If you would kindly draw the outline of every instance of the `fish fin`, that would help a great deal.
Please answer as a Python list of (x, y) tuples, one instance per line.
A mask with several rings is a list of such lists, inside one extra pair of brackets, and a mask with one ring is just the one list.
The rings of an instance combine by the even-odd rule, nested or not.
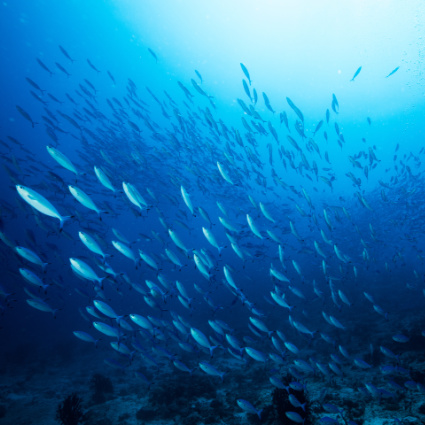
[(72, 216), (64, 216), (60, 217), (60, 231), (62, 231), (64, 222), (72, 218), (74, 218), (74, 216), (70, 215)]

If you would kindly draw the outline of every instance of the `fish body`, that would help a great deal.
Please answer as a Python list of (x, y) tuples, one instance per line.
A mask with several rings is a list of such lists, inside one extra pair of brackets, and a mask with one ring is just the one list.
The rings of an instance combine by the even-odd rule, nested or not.
[(229, 176), (227, 172), (219, 162), (217, 160), (217, 166), (220, 173), (224, 180), (228, 182), (228, 183), (232, 185), (234, 184), (230, 177)]
[(57, 162), (57, 163), (68, 170), (77, 175), (79, 174), (77, 170), (74, 165), (68, 157), (57, 149), (52, 146), (46, 146), (48, 154)]
[(109, 178), (105, 173), (100, 167), (94, 166), (94, 170), (97, 177), (101, 184), (106, 188), (112, 191), (113, 192), (117, 191), (116, 190), (112, 184)]
[(16, 246), (15, 249), (16, 253), (27, 260), (28, 261), (39, 266), (44, 270), (45, 268), (49, 263), (45, 262), (43, 262), (39, 256), (33, 251), (31, 249), (19, 246)]
[(270, 221), (274, 223), (275, 223), (275, 221), (266, 208), (262, 202), (260, 202), (259, 205), (260, 209), (264, 216), (266, 218)]
[(360, 66), (356, 71), (353, 76), (351, 80), (350, 80), (351, 82), (355, 80), (354, 79), (358, 76), (362, 69), (362, 66)]
[(251, 85), (251, 81), (249, 73), (246, 67), (243, 63), (240, 63), (241, 68), (247, 79), (248, 79), (249, 85)]
[(214, 366), (206, 362), (201, 362), (200, 361), (199, 366), (203, 371), (209, 375), (214, 376), (219, 376), (220, 378), (223, 383), (224, 375), (226, 373), (218, 371)]
[(30, 270), (28, 269), (23, 268), (19, 268), (19, 271), (22, 277), (29, 283), (39, 288), (43, 288), (45, 290), (50, 286), (46, 284), (45, 284), (40, 277)]
[(99, 341), (99, 339), (96, 339), (89, 334), (83, 331), (73, 331), (73, 334), (79, 339), (86, 342), (94, 343), (95, 345), (96, 348)]
[(238, 406), (243, 410), (249, 413), (256, 414), (257, 414), (260, 420), (261, 420), (261, 417), (262, 409), (260, 410), (255, 409), (253, 405), (249, 402), (243, 399), (238, 399), (237, 402)]
[(399, 69), (400, 67), (398, 66), (388, 74), (385, 78), (387, 78), (391, 76), (396, 73)]
[(81, 189), (75, 186), (72, 185), (68, 185), (69, 191), (70, 191), (74, 198), (84, 206), (89, 209), (95, 211), (99, 216), (100, 217), (101, 212), (89, 195), (88, 195)]
[(248, 224), (250, 228), (254, 235), (256, 235), (258, 238), (263, 239), (263, 237), (260, 232), (257, 228), (253, 220), (248, 213), (246, 216)]
[(76, 258), (72, 258), (68, 259), (70, 260), (71, 267), (76, 274), (81, 277), (87, 280), (91, 281), (96, 282), (100, 285), (106, 277), (100, 278), (97, 275), (94, 271), (88, 264), (81, 260)]
[(211, 358), (213, 354), (213, 350), (218, 346), (212, 346), (209, 341), (207, 337), (199, 330), (195, 328), (190, 328), (190, 332), (195, 341), (200, 345), (205, 348), (210, 349)]
[(214, 247), (218, 249), (219, 254), (220, 256), (221, 252), (224, 247), (220, 247), (217, 242), (214, 235), (213, 234), (210, 230), (204, 227), (202, 227), (202, 230), (204, 235), (210, 244)]
[(185, 188), (182, 185), (181, 188), (181, 192), (184, 202), (188, 208), (192, 215), (196, 215), (194, 213), (194, 209), (189, 195)]
[(93, 325), (97, 330), (105, 335), (119, 339), (123, 336), (123, 332), (118, 329), (111, 326), (105, 323), (101, 322), (93, 322)]
[(90, 235), (89, 234), (85, 232), (79, 231), (79, 237), (80, 239), (87, 248), (94, 253), (103, 257), (104, 258), (109, 255), (104, 253), (97, 241)]
[(97, 310), (98, 310), (104, 315), (115, 320), (118, 316), (112, 308), (105, 302), (101, 300), (93, 300), (93, 303)]
[(46, 302), (40, 299), (27, 299), (26, 301), (28, 305), (40, 311), (52, 313), (55, 317), (57, 310), (54, 309)]
[(25, 201), (35, 209), (41, 213), (55, 218), (59, 219), (60, 223), (60, 228), (61, 230), (65, 221), (71, 218), (71, 216), (61, 216), (58, 212), (56, 208), (45, 198), (39, 194), (35, 191), (27, 187), (20, 185), (16, 185), (17, 192), (22, 198)]
[(142, 211), (146, 209), (147, 209), (147, 203), (136, 188), (136, 187), (129, 183), (123, 181), (122, 185), (124, 192), (131, 203), (137, 207)]
[(139, 254), (142, 260), (152, 268), (158, 271), (159, 269), (158, 265), (157, 264), (153, 258), (141, 250), (139, 248)]

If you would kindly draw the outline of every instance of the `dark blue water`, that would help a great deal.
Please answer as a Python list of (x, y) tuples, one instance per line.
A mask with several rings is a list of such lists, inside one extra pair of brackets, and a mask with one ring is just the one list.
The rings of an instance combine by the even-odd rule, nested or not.
[[(1, 48), (1, 217), (1, 379), (0, 410), (3, 423), (54, 423), (58, 404), (73, 392), (83, 397), (84, 423), (233, 423), (260, 422), (254, 411), (235, 401), (242, 398), (262, 410), (262, 423), (403, 421), (408, 416), (424, 422), (424, 259), (423, 78), (417, 69), (416, 54), (420, 55), (422, 43), (409, 33), (419, 52), (387, 55), (383, 47), (381, 63), (370, 52), (381, 50), (378, 38), (362, 53), (344, 53), (334, 66), (326, 54), (305, 69), (301, 49), (306, 40), (294, 38), (301, 48), (282, 64), (282, 73), (276, 78), (275, 56), (253, 46), (259, 57), (242, 50), (237, 56), (239, 18), (234, 17), (234, 42), (212, 27), (202, 32), (202, 6), (177, 11), (171, 3), (168, 12), (152, 4), (151, 15), (144, 5), (39, 2), (4, 2), (0, 8)], [(59, 220), (39, 211), (19, 196), (16, 185), (28, 187), (49, 201), (61, 216), (72, 216), (60, 230)], [(95, 372), (111, 380), (116, 390), (97, 400), (92, 377)], [(106, 255), (105, 259), (89, 250), (78, 237), (81, 231), (93, 236)], [(48, 264), (44, 269), (19, 255), (15, 247), (29, 248)], [(83, 191), (101, 212), (95, 212), (71, 195), (69, 184)], [(118, 230), (137, 261), (127, 258), (111, 244), (119, 239), (112, 229)], [(79, 173), (75, 174), (51, 156), (45, 146), (51, 146), (70, 161)], [(123, 182), (134, 186), (143, 199), (136, 207), (124, 190)], [(94, 165), (105, 171), (116, 191), (104, 187), (94, 173)], [(122, 334), (118, 339), (97, 330), (92, 322), (104, 323)], [(71, 267), (70, 257), (90, 266), (98, 278)], [(149, 319), (152, 329), (144, 330), (130, 318), (134, 313)], [(199, 21), (197, 44), (204, 34), (203, 49), (198, 49), (191, 33), (193, 21)], [(25, 269), (35, 273), (42, 284), (32, 284), (21, 275)], [(306, 412), (289, 401), (290, 393), (307, 402)], [(75, 331), (87, 332), (97, 343), (85, 342), (73, 335)], [(204, 361), (224, 374), (224, 379), (204, 371)], [(113, 311), (109, 315), (93, 306), (99, 300)], [(302, 393), (286, 387), (291, 381), (304, 384)], [(240, 80), (245, 79), (251, 98), (257, 90), (258, 102), (249, 99)], [(178, 248), (169, 231), (174, 231), (187, 249)], [(183, 266), (174, 265), (165, 250), (174, 252)], [(230, 335), (239, 339), (240, 350), (231, 350)], [(186, 14), (187, 24), (176, 30), (179, 14)], [(277, 389), (268, 378), (278, 378), (287, 389)], [(139, 249), (150, 257), (152, 267), (140, 258)], [(242, 61), (248, 70), (252, 85), (240, 66)], [(186, 342), (192, 345), (192, 354), (181, 348)], [(191, 206), (182, 195), (182, 186), (189, 195)], [(236, 229), (226, 230), (223, 218)], [(199, 329), (207, 342), (194, 336)], [(217, 244), (204, 235), (210, 231)], [(105, 402), (112, 413), (104, 414)]]

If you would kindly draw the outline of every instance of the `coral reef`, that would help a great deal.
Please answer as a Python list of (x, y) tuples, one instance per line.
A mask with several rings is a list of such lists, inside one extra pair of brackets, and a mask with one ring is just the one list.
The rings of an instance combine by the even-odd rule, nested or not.
[(83, 417), (82, 405), (82, 398), (78, 397), (76, 393), (74, 393), (65, 398), (63, 402), (59, 404), (56, 413), (56, 419), (63, 425), (77, 425), (81, 421)]

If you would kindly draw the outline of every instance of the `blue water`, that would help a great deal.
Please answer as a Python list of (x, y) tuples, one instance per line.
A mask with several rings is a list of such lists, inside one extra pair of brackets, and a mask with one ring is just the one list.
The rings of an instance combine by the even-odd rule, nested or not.
[[(87, 423), (94, 423), (96, 404), (89, 401), (89, 379), (95, 372), (111, 378), (115, 386), (137, 398), (138, 407), (152, 412), (146, 423), (190, 416), (193, 423), (242, 423), (260, 421), (253, 411), (238, 407), (237, 399), (247, 400), (263, 412), (262, 423), (297, 422), (296, 411), (306, 423), (332, 421), (401, 420), (409, 415), (424, 421), (424, 241), (423, 117), (425, 106), (422, 70), (424, 5), (414, 1), (409, 9), (392, 3), (381, 7), (360, 3), (343, 8), (331, 1), (283, 8), (281, 2), (219, 2), (213, 6), (191, 2), (75, 2), (34, 1), (4, 2), (0, 5), (1, 48), (0, 89), (1, 209), (0, 214), (2, 279), (0, 283), (1, 386), (0, 403), (4, 423), (24, 423), (36, 413), (42, 423), (54, 423), (56, 406), (72, 392), (82, 394)], [(309, 401), (307, 412), (285, 401), (280, 414), (272, 391), (287, 400), (287, 390), (276, 390), (269, 377), (305, 384), (302, 397)], [(50, 201), (62, 216), (71, 216), (60, 231), (59, 220), (35, 210), (17, 193), (16, 185), (27, 186)], [(55, 393), (44, 412), (24, 403), (18, 414), (17, 400), (30, 393), (40, 401), (48, 388)], [(81, 230), (93, 236), (107, 255), (105, 260), (88, 249), (78, 237)], [(98, 214), (74, 199), (67, 185), (82, 189), (102, 212)], [(193, 404), (201, 399), (203, 383), (207, 395), (223, 407), (194, 413)], [(15, 246), (32, 249), (47, 264), (45, 270), (16, 254)], [(103, 281), (95, 281), (71, 268), (70, 257), (87, 263)], [(47, 144), (66, 156), (79, 172), (76, 176), (47, 153)], [(118, 240), (112, 229), (120, 231), (137, 262), (126, 257), (111, 244)], [(121, 423), (138, 423), (115, 393), (108, 405), (129, 415)], [(123, 182), (133, 185), (144, 199), (138, 209), (124, 192)], [(91, 322), (102, 322), (123, 333), (119, 339), (100, 333)], [(86, 310), (100, 299), (114, 311), (109, 317), (96, 309), (97, 319)], [(96, 165), (108, 174), (116, 192), (104, 187), (93, 172)], [(18, 270), (32, 270), (48, 288), (31, 285)], [(144, 332), (129, 315), (151, 316), (152, 329)], [(160, 393), (176, 385), (182, 385), (170, 402), (162, 406)], [(199, 329), (215, 347), (214, 354), (192, 335)], [(83, 331), (100, 340), (97, 345), (75, 338), (73, 331)], [(224, 374), (224, 380), (203, 371), (200, 363), (207, 362)], [(226, 333), (239, 339), (241, 350), (231, 352)], [(258, 103), (249, 100), (241, 80), (258, 93)], [(150, 256), (157, 267), (151, 267), (139, 257), (139, 249)], [(175, 266), (164, 250), (174, 251), (183, 265)], [(168, 230), (175, 231), (187, 250), (177, 247)], [(220, 249), (209, 242), (201, 228), (210, 230)], [(182, 186), (190, 197), (193, 213), (182, 196)], [(191, 343), (194, 353), (185, 352), (178, 343)], [(195, 264), (195, 256), (203, 259), (204, 275)], [(222, 217), (238, 230), (227, 230), (218, 217)], [(88, 378), (78, 383), (71, 378), (79, 372)], [(131, 354), (119, 353), (110, 343), (126, 348)], [(329, 402), (345, 413), (329, 413)], [(191, 375), (176, 365), (179, 360), (192, 371)], [(260, 360), (249, 354), (251, 347), (260, 352)], [(248, 68), (251, 84), (241, 68), (241, 62)], [(294, 344), (300, 351), (293, 353), (284, 342)], [(286, 278), (271, 277), (271, 267)], [(35, 299), (47, 312), (29, 305)], [(27, 381), (22, 388), (17, 383), (24, 373)], [(242, 100), (251, 113), (245, 113), (237, 99)], [(272, 296), (287, 303), (288, 307), (279, 306)], [(134, 372), (145, 374), (150, 386)], [(282, 356), (280, 365), (269, 354)], [(226, 266), (234, 282), (223, 273)], [(305, 360), (311, 369), (298, 365)], [(208, 222), (198, 208), (208, 213)]]

